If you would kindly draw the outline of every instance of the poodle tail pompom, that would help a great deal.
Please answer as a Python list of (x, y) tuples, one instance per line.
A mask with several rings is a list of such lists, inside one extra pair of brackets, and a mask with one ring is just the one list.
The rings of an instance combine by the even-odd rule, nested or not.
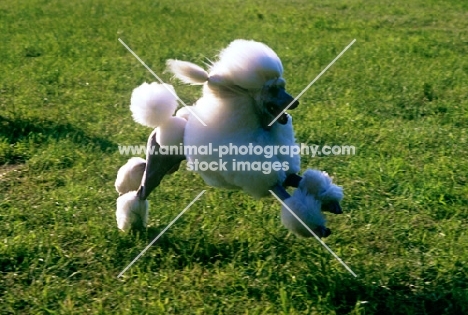
[(137, 191), (132, 191), (120, 196), (117, 200), (117, 206), (116, 215), (117, 225), (120, 230), (127, 231), (133, 228), (133, 229), (146, 228), (147, 225), (149, 204), (147, 200), (140, 200), (137, 195)]
[(146, 166), (146, 161), (139, 157), (132, 157), (119, 169), (115, 183), (115, 187), (118, 193), (121, 195), (125, 194), (131, 191), (138, 190), (141, 184), (143, 176)]
[(146, 82), (133, 90), (131, 100), (130, 110), (135, 121), (145, 126), (155, 128), (164, 124), (174, 113), (177, 107), (177, 100), (178, 98), (172, 86), (165, 84), (158, 84), (154, 82), (150, 84), (146, 83)]
[(187, 84), (197, 85), (201, 85), (208, 81), (209, 77), (208, 73), (204, 69), (197, 65), (189, 62), (177, 60), (169, 59), (171, 60), (167, 60), (167, 65), (169, 69), (178, 79)]

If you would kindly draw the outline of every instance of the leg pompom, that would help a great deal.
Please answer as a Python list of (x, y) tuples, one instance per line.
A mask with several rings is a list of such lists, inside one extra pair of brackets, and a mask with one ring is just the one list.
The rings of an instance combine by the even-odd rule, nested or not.
[[(291, 210), (316, 234), (320, 237), (327, 237), (331, 232), (325, 226), (326, 221), (321, 211), (321, 201), (316, 199), (312, 196), (305, 193), (300, 189), (296, 189), (292, 196), (284, 201), (287, 206)], [(298, 220), (294, 216), (285, 206), (282, 206), (281, 213), (281, 220), (284, 226), (293, 233), (298, 236), (305, 237), (311, 237), (312, 235), (304, 225)]]
[(116, 213), (117, 225), (120, 230), (127, 231), (133, 229), (146, 228), (148, 219), (148, 211), (149, 205), (148, 200), (140, 200), (137, 195), (137, 191), (132, 191), (120, 196), (117, 200), (117, 208)]
[(317, 170), (310, 170), (310, 169), (303, 173), (303, 178), (299, 184), (299, 188), (314, 196), (318, 199), (322, 201), (341, 201), (343, 198), (343, 188), (332, 183), (332, 179), (326, 172), (322, 172)]
[(115, 183), (115, 187), (120, 196), (129, 192), (138, 190), (141, 184), (143, 176), (146, 166), (146, 162), (143, 158), (137, 157), (132, 157), (119, 169)]

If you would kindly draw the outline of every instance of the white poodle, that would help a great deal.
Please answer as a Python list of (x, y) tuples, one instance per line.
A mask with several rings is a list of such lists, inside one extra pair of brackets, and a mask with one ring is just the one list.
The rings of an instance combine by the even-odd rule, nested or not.
[[(177, 78), (188, 84), (203, 85), (203, 95), (193, 106), (181, 108), (174, 117), (177, 106), (177, 97), (172, 86), (153, 83), (145, 83), (133, 91), (130, 107), (135, 121), (146, 126), (155, 128), (148, 140), (148, 150), (146, 160), (133, 158), (119, 170), (115, 188), (121, 195), (117, 201), (117, 222), (120, 229), (126, 230), (132, 227), (146, 226), (148, 211), (147, 197), (160, 183), (164, 175), (176, 171), (181, 161), (186, 159), (190, 168), (200, 174), (209, 186), (242, 190), (256, 198), (269, 196), (271, 189), (300, 218), (319, 236), (325, 237), (332, 233), (325, 226), (325, 220), (321, 210), (326, 210), (335, 213), (341, 213), (339, 202), (343, 197), (342, 188), (334, 185), (326, 173), (314, 170), (305, 171), (302, 177), (296, 174), (300, 171), (300, 155), (271, 148), (291, 148), (296, 146), (291, 116), (284, 112), (285, 108), (295, 109), (299, 103), (285, 91), (282, 64), (275, 52), (264, 44), (255, 41), (235, 40), (220, 53), (218, 61), (213, 63), (207, 71), (195, 64), (183, 61), (168, 60), (167, 65)], [(283, 205), (281, 213), (282, 223), (296, 235), (307, 237), (312, 235)], [(190, 149), (169, 154), (161, 154), (161, 149), (168, 146)], [(298, 187), (291, 197), (284, 188), (288, 186)], [(213, 149), (210, 155), (199, 149), (209, 147)], [(249, 152), (241, 151), (240, 147), (250, 148)], [(270, 126), (275, 117), (280, 117)], [(204, 164), (212, 167), (199, 167)], [(257, 154), (263, 149), (263, 154)]]

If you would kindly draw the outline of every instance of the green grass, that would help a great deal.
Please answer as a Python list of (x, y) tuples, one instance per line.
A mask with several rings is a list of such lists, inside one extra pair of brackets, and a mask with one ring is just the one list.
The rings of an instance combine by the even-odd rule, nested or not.
[[(0, 314), (402, 314), (468, 314), (467, 156), (468, 98), (468, 3), (464, 1), (366, 1), (256, 1), (116, 1), (0, 1)], [(298, 142), (326, 145), (356, 145), (356, 156), (303, 157), (302, 168), (326, 169), (345, 190), (344, 215), (328, 217), (328, 225), (334, 232), (325, 242), (360, 276), (355, 279), (313, 239), (298, 239), (281, 227), (278, 203), (272, 198), (257, 201), (243, 193), (208, 189), (199, 177), (183, 169), (165, 180), (151, 196), (149, 231), (137, 235), (118, 232), (114, 217), (116, 194), (113, 185), (117, 169), (129, 158), (118, 154), (118, 144), (144, 144), (150, 130), (133, 122), (128, 107), (132, 88), (155, 78), (117, 41), (120, 37), (163, 79), (170, 82), (169, 73), (163, 73), (166, 58), (174, 58), (201, 63), (236, 38), (256, 39), (270, 45), (282, 59), (289, 91), (296, 95), (355, 37), (358, 41), (301, 99), (301, 105), (292, 113)], [(204, 188), (208, 192), (119, 280), (118, 273)], [(173, 82), (183, 100), (190, 103), (200, 95), (200, 90)]]

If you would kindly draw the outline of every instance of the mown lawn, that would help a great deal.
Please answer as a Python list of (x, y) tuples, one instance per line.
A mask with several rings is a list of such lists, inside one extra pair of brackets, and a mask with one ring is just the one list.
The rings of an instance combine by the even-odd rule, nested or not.
[[(468, 2), (464, 1), (310, 1), (128, 1), (5, 0), (0, 6), (0, 314), (439, 314), (468, 314), (468, 188), (467, 184), (468, 156)], [(163, 79), (174, 84), (183, 101), (191, 104), (200, 94), (200, 88), (183, 86), (165, 73), (165, 59), (176, 58), (202, 64), (208, 58), (213, 60), (220, 49), (236, 38), (254, 39), (270, 45), (282, 59), (289, 91), (296, 95), (354, 38), (358, 41), (301, 98), (301, 106), (292, 112), (298, 142), (321, 145), (355, 145), (355, 156), (302, 157), (302, 167), (327, 170), (345, 190), (342, 216), (328, 215), (328, 225), (334, 232), (325, 242), (359, 275), (354, 279), (315, 239), (299, 239), (282, 227), (279, 218), (280, 206), (274, 198), (255, 200), (243, 193), (211, 189), (195, 174), (183, 169), (171, 176), (150, 196), (150, 225), (145, 233), (127, 234), (117, 231), (114, 212), (117, 195), (113, 186), (117, 169), (130, 157), (119, 155), (118, 145), (144, 144), (150, 130), (133, 122), (128, 108), (132, 88), (155, 79), (118, 41), (120, 37)], [(207, 192), (121, 279), (116, 276), (204, 188)]]

